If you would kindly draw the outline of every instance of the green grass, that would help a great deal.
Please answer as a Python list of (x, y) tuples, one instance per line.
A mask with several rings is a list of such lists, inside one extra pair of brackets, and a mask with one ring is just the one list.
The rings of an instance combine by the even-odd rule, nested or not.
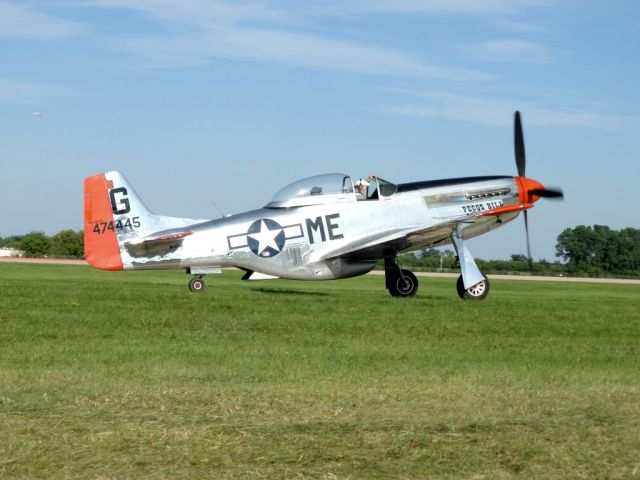
[(455, 292), (455, 279), (422, 279), (417, 297), (409, 299), (390, 298), (380, 276), (330, 282), (241, 282), (237, 271), (209, 277), (203, 294), (188, 293), (187, 276), (180, 272), (100, 272), (86, 267), (0, 264), (0, 478), (436, 478), (537, 478), (541, 479), (640, 478), (640, 286), (494, 280), (489, 298), (483, 302), (461, 302)]

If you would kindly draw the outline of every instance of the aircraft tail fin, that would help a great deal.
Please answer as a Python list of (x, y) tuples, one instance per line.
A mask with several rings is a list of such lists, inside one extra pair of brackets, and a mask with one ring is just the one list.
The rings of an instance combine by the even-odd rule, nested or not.
[(112, 171), (85, 178), (84, 184), (84, 235), (85, 257), (88, 263), (93, 267), (105, 270), (120, 270), (131, 267), (131, 258), (125, 247), (129, 243), (140, 243), (154, 233), (169, 229), (182, 227), (200, 222), (198, 220), (161, 216), (152, 213), (145, 205), (123, 175), (116, 171)]

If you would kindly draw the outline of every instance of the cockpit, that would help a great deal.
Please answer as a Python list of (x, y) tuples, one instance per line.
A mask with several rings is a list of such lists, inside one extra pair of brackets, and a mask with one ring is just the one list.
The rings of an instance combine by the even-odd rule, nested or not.
[(339, 173), (333, 173), (304, 178), (288, 185), (276, 193), (265, 208), (285, 208), (324, 204), (357, 202), (363, 200), (373, 200), (391, 196), (397, 191), (397, 185), (377, 177), (373, 176), (369, 179), (368, 186), (365, 194), (357, 193), (350, 176)]

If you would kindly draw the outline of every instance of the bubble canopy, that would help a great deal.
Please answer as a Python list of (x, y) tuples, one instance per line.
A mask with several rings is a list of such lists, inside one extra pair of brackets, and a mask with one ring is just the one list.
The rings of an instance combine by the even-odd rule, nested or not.
[(337, 203), (356, 202), (356, 198), (352, 181), (349, 175), (338, 173), (333, 173), (314, 176), (302, 179), (288, 185), (276, 193), (265, 208), (285, 208), (320, 204)]

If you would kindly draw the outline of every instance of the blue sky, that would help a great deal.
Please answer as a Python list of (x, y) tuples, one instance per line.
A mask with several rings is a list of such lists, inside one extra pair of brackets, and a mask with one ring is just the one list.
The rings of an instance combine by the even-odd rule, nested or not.
[[(219, 217), (213, 201), (227, 214), (263, 206), (278, 189), (292, 181), (313, 174), (340, 171), (356, 177), (372, 173), (396, 182), (491, 174), (515, 174), (512, 133), (513, 110), (522, 111), (527, 152), (527, 175), (549, 186), (563, 186), (565, 202), (539, 201), (529, 215), (534, 257), (553, 260), (556, 237), (565, 228), (582, 224), (640, 228), (640, 216), (636, 196), (639, 181), (640, 71), (640, 1), (509, 0), (334, 0), (320, 1), (88, 0), (0, 1), (0, 237), (43, 229), (47, 234), (82, 226), (82, 181), (85, 176), (114, 169), (122, 171), (154, 212), (202, 219)], [(523, 223), (519, 220), (469, 243), (473, 254), (482, 258), (503, 258), (526, 251)]]

